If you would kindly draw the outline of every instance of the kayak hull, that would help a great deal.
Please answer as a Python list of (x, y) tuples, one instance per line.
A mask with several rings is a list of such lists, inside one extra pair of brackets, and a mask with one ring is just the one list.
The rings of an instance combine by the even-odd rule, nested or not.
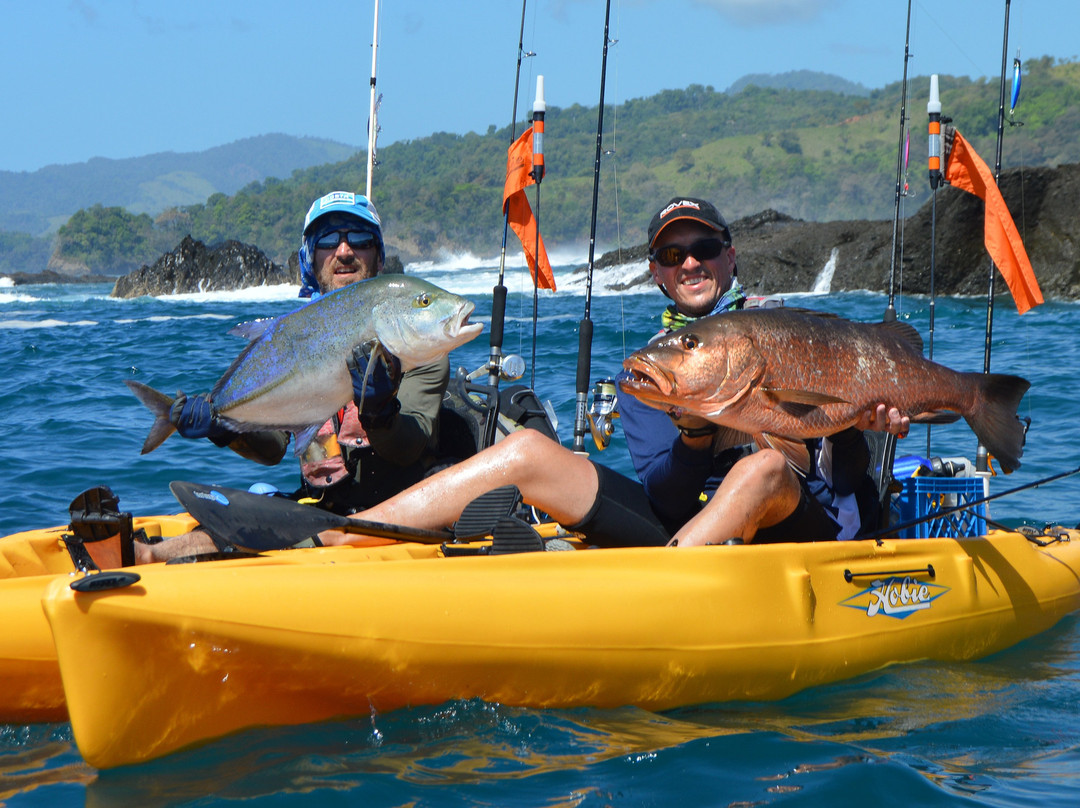
[[(0, 725), (17, 725), (68, 721), (68, 713), (52, 634), (41, 605), (42, 598), (51, 581), (58, 580), (65, 585), (80, 576), (66, 545), (71, 535), (67, 527), (55, 527), (18, 533), (0, 538), (0, 615), (4, 615), (4, 630), (0, 635)], [(150, 536), (172, 536), (189, 531), (198, 524), (187, 513), (172, 515), (136, 517), (132, 526)], [(268, 552), (257, 558), (243, 557), (232, 560), (207, 562), (194, 565), (203, 568), (211, 564), (240, 565), (255, 563), (260, 565), (297, 563), (306, 560), (298, 551)], [(327, 549), (321, 555), (352, 561), (362, 559), (362, 554), (348, 552), (353, 548)], [(191, 565), (154, 564), (139, 569), (161, 568), (170, 571)], [(375, 543), (386, 544), (386, 540), (369, 540)]]
[(650, 548), (439, 558), (436, 548), (408, 545), (364, 551), (363, 563), (342, 564), (303, 550), (310, 563), (138, 569), (141, 580), (126, 588), (94, 593), (74, 592), (63, 579), (50, 583), (42, 602), (53, 633), (75, 738), (85, 759), (99, 769), (137, 763), (250, 727), (298, 724), (468, 698), (538, 708), (639, 706), (653, 711), (706, 702), (773, 699), (898, 663), (921, 660), (964, 661), (988, 655), (1045, 630), (1080, 607), (1080, 533), (1064, 532), (1065, 540), (1040, 548), (1018, 533), (996, 532), (981, 538), (808, 543), (683, 549)]

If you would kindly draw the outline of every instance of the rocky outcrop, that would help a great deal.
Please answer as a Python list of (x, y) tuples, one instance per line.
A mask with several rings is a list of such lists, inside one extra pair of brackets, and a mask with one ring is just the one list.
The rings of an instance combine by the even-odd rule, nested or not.
[(266, 285), (299, 284), (299, 270), (291, 261), (288, 268), (274, 263), (255, 247), (231, 240), (209, 248), (187, 235), (173, 252), (166, 253), (151, 266), (145, 266), (118, 279), (110, 296), (121, 298), (129, 298), (147, 295), (161, 295), (228, 290)]
[[(898, 241), (903, 247), (892, 261), (893, 221), (806, 222), (768, 210), (730, 223), (741, 281), (754, 294), (779, 294), (810, 291), (829, 274), (828, 291), (854, 290), (889, 291), (891, 277), (894, 291), (921, 294), (930, 293), (932, 203), (927, 201), (913, 216), (899, 223)], [(1043, 168), (1003, 172), (999, 185), (1022, 238), (1045, 298), (1080, 299), (1080, 191), (1080, 165), (1063, 165), (1055, 169)], [(947, 186), (937, 192), (933, 284), (936, 295), (984, 295), (988, 287), (990, 260), (983, 244), (984, 203), (974, 196)], [(642, 262), (642, 272), (624, 285), (651, 282), (645, 268), (647, 248), (643, 245), (616, 253), (607, 253), (596, 263), (596, 267)], [(994, 284), (996, 293), (1009, 294), (999, 273)]]
[(44, 284), (95, 284), (115, 281), (115, 277), (91, 274), (72, 276), (48, 270), (38, 273), (13, 273), (9, 275), (0, 275), (11, 279), (13, 285)]

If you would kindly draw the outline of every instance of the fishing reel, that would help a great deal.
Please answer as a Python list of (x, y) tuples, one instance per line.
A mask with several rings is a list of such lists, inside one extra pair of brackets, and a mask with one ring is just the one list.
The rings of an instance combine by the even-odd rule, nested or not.
[(592, 402), (587, 414), (589, 429), (598, 450), (602, 451), (607, 448), (614, 432), (614, 419), (619, 418), (617, 387), (615, 381), (609, 378), (605, 378), (597, 381), (594, 386)]

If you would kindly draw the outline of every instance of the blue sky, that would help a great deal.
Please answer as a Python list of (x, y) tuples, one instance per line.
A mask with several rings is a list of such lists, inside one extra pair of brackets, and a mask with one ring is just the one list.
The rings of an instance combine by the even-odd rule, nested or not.
[[(102, 157), (125, 158), (165, 151), (197, 151), (251, 136), (275, 132), (323, 137), (351, 144), (366, 144), (373, 0), (183, 0), (2, 0), (3, 24), (0, 28), (0, 95), (0, 170), (22, 171)], [(907, 0), (612, 0), (607, 86), (609, 104), (697, 83), (724, 89), (744, 74), (810, 69), (833, 73), (873, 88), (901, 79)], [(442, 131), (462, 133), (510, 123), (521, 16), (520, 0), (382, 0), (377, 85), (382, 95), (380, 145)], [(604, 0), (528, 0), (524, 48), (537, 54), (523, 61), (520, 118), (531, 105), (536, 74), (544, 74), (549, 106), (595, 105), (598, 100), (604, 15)], [(1005, 0), (955, 0), (945, 3), (913, 2), (910, 73), (996, 76), (1000, 69)], [(1075, 0), (1012, 0), (1009, 56), (1077, 58), (1080, 48), (1080, 3)]]

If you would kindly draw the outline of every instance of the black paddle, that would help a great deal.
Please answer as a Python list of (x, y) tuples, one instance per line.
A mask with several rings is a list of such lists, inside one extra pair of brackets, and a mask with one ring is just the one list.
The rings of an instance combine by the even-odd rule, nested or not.
[(258, 552), (288, 548), (325, 530), (338, 530), (343, 532), (431, 544), (435, 544), (454, 539), (449, 531), (434, 531), (347, 518), (281, 497), (250, 493), (244, 490), (178, 481), (170, 482), (170, 490), (183, 507), (211, 534), (242, 549)]

